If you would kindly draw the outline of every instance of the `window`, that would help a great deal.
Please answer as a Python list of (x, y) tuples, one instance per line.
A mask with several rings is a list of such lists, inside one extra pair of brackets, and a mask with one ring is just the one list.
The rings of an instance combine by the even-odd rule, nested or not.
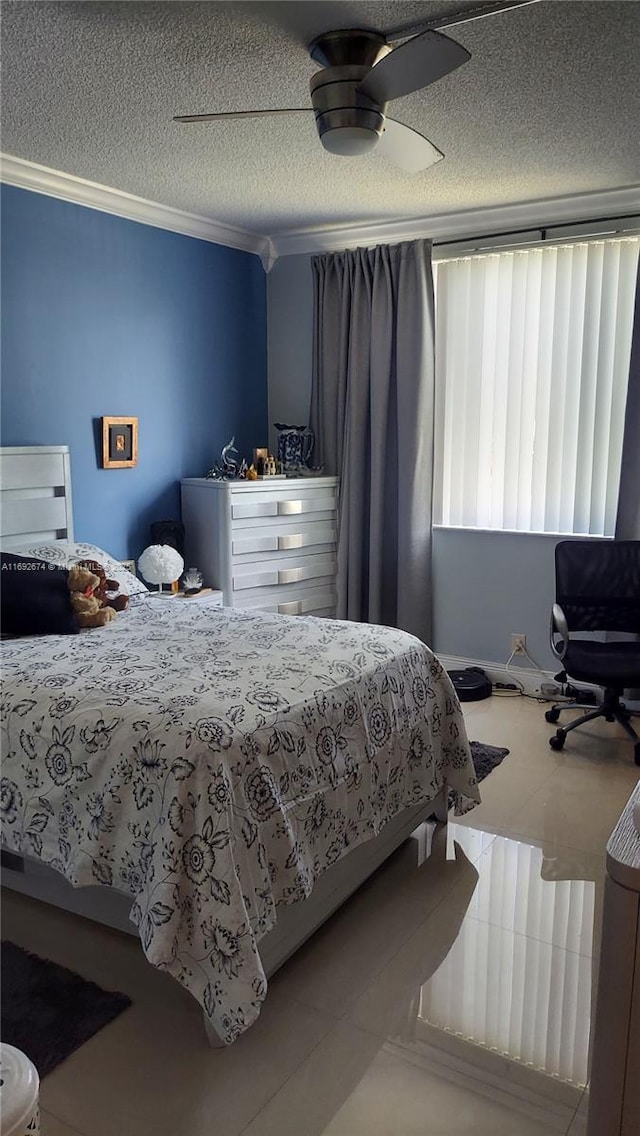
[(640, 240), (631, 236), (564, 243), (547, 243), (529, 248), (444, 259), (434, 264), (436, 295), (436, 448), (434, 520), (444, 525), (528, 531), (614, 535)]

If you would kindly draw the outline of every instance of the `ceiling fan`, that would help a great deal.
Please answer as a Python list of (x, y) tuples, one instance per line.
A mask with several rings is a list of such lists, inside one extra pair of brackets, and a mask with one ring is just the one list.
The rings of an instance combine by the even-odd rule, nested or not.
[[(325, 32), (313, 39), (308, 48), (310, 57), (322, 67), (310, 80), (312, 107), (238, 111), (174, 116), (174, 121), (185, 123), (213, 122), (226, 119), (314, 113), (321, 143), (328, 152), (344, 156), (360, 156), (374, 149), (404, 171), (413, 173), (427, 168), (443, 158), (443, 153), (419, 132), (387, 116), (387, 106), (390, 101), (427, 87), (453, 71), (470, 59), (470, 54), (462, 45), (433, 29), (480, 18), (538, 0), (499, 0), (495, 3), (477, 4), (458, 13), (419, 25), (423, 30), (407, 39), (410, 29), (399, 29), (386, 33), (362, 29), (345, 29)], [(389, 44), (389, 39), (404, 39), (395, 49)]]

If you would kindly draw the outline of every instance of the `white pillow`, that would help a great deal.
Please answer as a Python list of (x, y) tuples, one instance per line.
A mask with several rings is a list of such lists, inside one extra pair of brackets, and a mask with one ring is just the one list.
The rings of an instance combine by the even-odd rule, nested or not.
[(12, 547), (11, 552), (20, 555), (44, 561), (65, 568), (69, 568), (80, 560), (97, 560), (103, 567), (107, 577), (118, 581), (120, 591), (129, 595), (147, 592), (145, 584), (130, 572), (118, 561), (105, 551), (94, 545), (72, 541), (60, 541), (51, 544), (33, 545), (18, 548)]

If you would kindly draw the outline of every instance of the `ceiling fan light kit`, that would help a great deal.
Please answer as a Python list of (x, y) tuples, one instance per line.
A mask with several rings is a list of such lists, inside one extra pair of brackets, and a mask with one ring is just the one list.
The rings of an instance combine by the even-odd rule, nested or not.
[[(387, 117), (387, 104), (391, 100), (419, 90), (437, 81), (470, 59), (470, 53), (455, 41), (437, 32), (428, 30), (392, 48), (381, 33), (359, 29), (344, 29), (324, 33), (313, 40), (309, 47), (310, 57), (323, 68), (310, 79), (311, 100), (319, 137), (324, 149), (339, 156), (362, 156), (377, 148), (381, 154), (398, 167), (412, 174), (426, 169), (444, 156), (433, 144), (416, 130)], [(271, 111), (225, 112), (199, 115), (177, 116), (177, 122), (209, 121), (226, 118), (260, 116), (266, 114), (301, 113), (300, 108), (284, 108)]]
[(312, 103), (316, 118), (316, 124), (321, 143), (331, 153), (347, 156), (357, 156), (368, 152), (376, 146), (384, 130), (386, 103), (380, 104), (360, 90), (360, 83), (370, 69), (366, 66), (342, 65), (325, 68), (311, 78), (310, 87)]

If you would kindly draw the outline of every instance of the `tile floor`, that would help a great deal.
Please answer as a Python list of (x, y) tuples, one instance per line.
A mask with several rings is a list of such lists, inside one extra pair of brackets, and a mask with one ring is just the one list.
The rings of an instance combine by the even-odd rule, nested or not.
[(595, 990), (606, 840), (637, 780), (631, 747), (616, 727), (597, 723), (572, 734), (563, 753), (551, 751), (541, 705), (524, 699), (495, 698), (466, 708), (469, 737), (510, 748), (510, 754), (482, 785), (483, 805), (436, 835), (433, 855), (420, 865), (417, 840), (406, 843), (273, 979), (261, 1019), (231, 1049), (213, 1051), (206, 1047), (199, 1007), (183, 989), (146, 963), (134, 939), (5, 891), (3, 935), (106, 986), (129, 992), (135, 1004), (50, 1074), (41, 1086), (42, 1136), (436, 1136), (585, 1136), (589, 1022)]

